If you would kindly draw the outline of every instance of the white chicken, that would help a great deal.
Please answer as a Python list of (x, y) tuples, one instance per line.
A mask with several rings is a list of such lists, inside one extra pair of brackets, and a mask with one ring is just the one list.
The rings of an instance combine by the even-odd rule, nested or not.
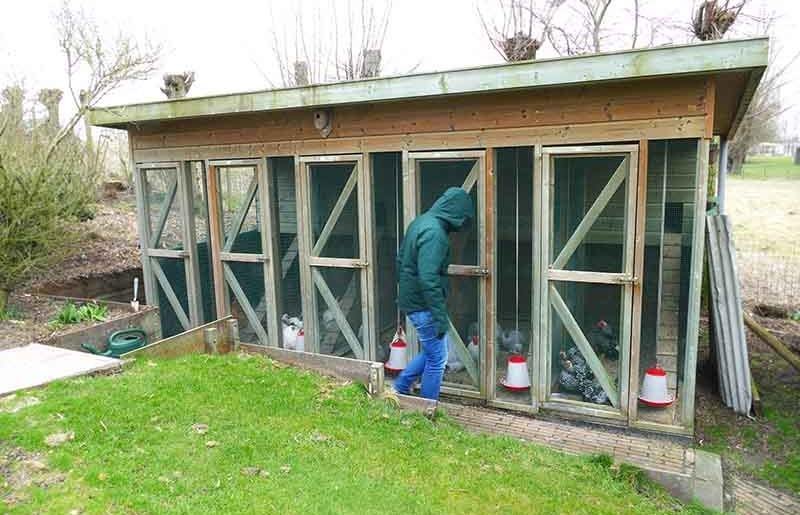
[(304, 351), (304, 345), (303, 322), (297, 317), (291, 317), (287, 314), (284, 314), (281, 318), (282, 325), (283, 347), (286, 349), (291, 350)]

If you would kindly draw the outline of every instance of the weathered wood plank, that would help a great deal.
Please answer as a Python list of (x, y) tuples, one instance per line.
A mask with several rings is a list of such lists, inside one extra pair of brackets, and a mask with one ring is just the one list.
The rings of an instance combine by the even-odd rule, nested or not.
[[(221, 159), (231, 157), (293, 156), (299, 154), (311, 154), (368, 152), (433, 150), (437, 149), (498, 147), (560, 144), (599, 143), (647, 138), (654, 139), (696, 138), (704, 136), (705, 120), (703, 114), (668, 118), (579, 124), (560, 124), (523, 128), (468, 130), (456, 132), (448, 130), (420, 133), (348, 138), (275, 141), (264, 139), (254, 142), (239, 141), (222, 143), (210, 138), (198, 144), (178, 147), (164, 147), (133, 150), (136, 162), (175, 160)], [(140, 139), (132, 132), (130, 137), (134, 141)]]
[(468, 94), (514, 88), (537, 88), (568, 85), (650, 78), (667, 82), (669, 76), (707, 73), (746, 68), (765, 68), (768, 61), (768, 38), (735, 41), (716, 41), (691, 45), (659, 47), (631, 50), (617, 53), (577, 56), (568, 58), (548, 59), (459, 70), (292, 88), (257, 92), (109, 107), (89, 110), (91, 124), (118, 127), (124, 123), (174, 119), (223, 114), (352, 104), (367, 101), (374, 102), (445, 95)]

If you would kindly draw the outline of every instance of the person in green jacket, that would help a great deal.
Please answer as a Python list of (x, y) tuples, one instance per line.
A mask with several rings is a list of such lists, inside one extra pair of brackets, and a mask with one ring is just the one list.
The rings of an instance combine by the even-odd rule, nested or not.
[(449, 232), (467, 230), (474, 217), (474, 206), (470, 196), (463, 188), (451, 187), (442, 194), (428, 211), (418, 216), (408, 227), (398, 255), (398, 280), (399, 286), (398, 305), (415, 327), (421, 350), (397, 378), (394, 384), (396, 391), (403, 394), (409, 394), (412, 383), (421, 377), (421, 397), (438, 400), (442, 380), (448, 356), (447, 334), (449, 322), (446, 306), (448, 287), (447, 271), (450, 255)]

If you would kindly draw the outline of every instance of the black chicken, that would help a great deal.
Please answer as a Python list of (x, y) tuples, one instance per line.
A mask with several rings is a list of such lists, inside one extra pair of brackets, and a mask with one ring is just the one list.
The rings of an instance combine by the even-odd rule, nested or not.
[(618, 359), (619, 355), (618, 341), (613, 329), (605, 320), (599, 320), (589, 333), (589, 341), (593, 349), (600, 355), (604, 355), (611, 359)]

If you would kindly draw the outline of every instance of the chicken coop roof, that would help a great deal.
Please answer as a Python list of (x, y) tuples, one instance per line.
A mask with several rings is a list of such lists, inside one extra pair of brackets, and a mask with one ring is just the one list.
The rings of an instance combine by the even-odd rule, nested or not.
[(716, 117), (723, 121), (715, 126), (714, 134), (733, 135), (768, 63), (769, 38), (753, 38), (667, 46), (494, 65), (462, 69), (286, 88), (93, 108), (88, 115), (91, 125), (124, 129), (130, 125), (166, 120), (185, 119), (302, 108), (312, 108), (364, 103), (397, 101), (453, 95), (477, 94), (501, 91), (590, 84), (602, 82), (691, 75), (716, 75), (729, 77), (722, 88), (723, 98), (718, 97)]

